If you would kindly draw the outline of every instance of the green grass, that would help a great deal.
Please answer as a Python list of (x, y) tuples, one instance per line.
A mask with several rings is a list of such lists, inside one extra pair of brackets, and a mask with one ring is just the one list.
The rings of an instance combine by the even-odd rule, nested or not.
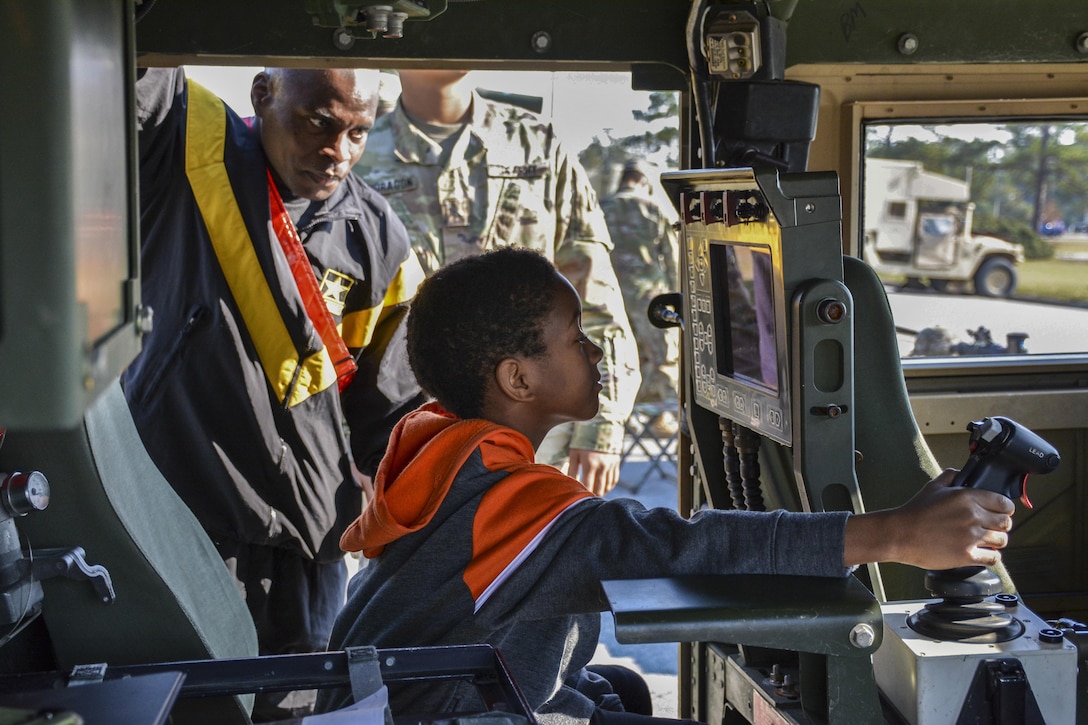
[[(1088, 261), (1048, 260), (1028, 260), (1017, 266), (1018, 280), (1015, 297), (1034, 298), (1070, 303), (1088, 303)], [(882, 281), (892, 286), (901, 285), (907, 280), (904, 275), (881, 275)]]
[(1046, 260), (1028, 260), (1017, 268), (1018, 280), (1016, 297), (1032, 297), (1069, 302), (1088, 302), (1088, 262), (1050, 259)]
[(1055, 254), (1081, 254), (1088, 253), (1088, 235), (1082, 234), (1068, 234), (1048, 240), (1048, 244)]

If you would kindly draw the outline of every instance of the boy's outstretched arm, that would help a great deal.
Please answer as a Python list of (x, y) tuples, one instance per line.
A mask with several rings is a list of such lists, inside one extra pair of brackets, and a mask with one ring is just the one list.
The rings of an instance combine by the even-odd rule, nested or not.
[(951, 486), (956, 470), (948, 468), (924, 487), (910, 500), (897, 508), (851, 516), (846, 525), (844, 563), (851, 566), (872, 562), (898, 562), (923, 568), (937, 570), (974, 565), (994, 565), (1001, 559), (997, 550), (1006, 546), (1015, 506), (1013, 501), (1000, 494), (985, 490)]

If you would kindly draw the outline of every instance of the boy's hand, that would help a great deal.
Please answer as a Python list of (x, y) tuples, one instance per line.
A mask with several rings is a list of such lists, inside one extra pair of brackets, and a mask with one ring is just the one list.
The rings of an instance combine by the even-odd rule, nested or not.
[(566, 474), (578, 480), (590, 491), (598, 496), (603, 497), (615, 487), (619, 481), (620, 463), (620, 455), (588, 450), (571, 448), (569, 452), (569, 462)]
[(963, 566), (996, 564), (1000, 559), (999, 549), (1007, 545), (1015, 504), (1007, 497), (990, 491), (951, 486), (957, 470), (947, 469), (924, 487), (909, 501), (898, 508), (849, 517), (847, 524), (844, 558), (847, 566), (871, 562), (895, 561), (927, 569), (941, 570)]

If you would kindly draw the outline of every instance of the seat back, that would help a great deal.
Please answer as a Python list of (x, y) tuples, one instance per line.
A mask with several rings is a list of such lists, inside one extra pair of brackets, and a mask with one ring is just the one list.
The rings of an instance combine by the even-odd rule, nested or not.
[[(853, 370), (855, 473), (865, 510), (872, 511), (890, 508), (903, 504), (942, 470), (919, 428), (911, 407), (902, 368), (892, 312), (883, 284), (872, 269), (859, 258), (843, 256), (844, 283), (853, 300), (854, 356)], [(793, 469), (793, 450), (765, 439), (760, 451), (764, 493), (768, 508), (800, 509), (802, 505)], [(933, 596), (924, 588), (924, 573), (916, 568), (896, 563), (884, 563), (877, 566), (886, 601), (924, 599)], [(1006, 591), (1016, 591), (1002, 563), (993, 570), (1003, 580)], [(821, 510), (823, 501), (810, 501), (812, 510)]]
[[(854, 307), (854, 379), (856, 471), (857, 479), (866, 510), (872, 511), (899, 506), (942, 470), (925, 440), (911, 408), (902, 368), (892, 312), (883, 284), (869, 265), (855, 257), (843, 256), (844, 283), (851, 293)], [(881, 577), (888, 602), (932, 597), (924, 588), (924, 573), (915, 568), (895, 563), (880, 564)], [(1002, 563), (995, 570), (1012, 592), (1012, 583)]]
[[(49, 506), (17, 521), (25, 548), (83, 547), (89, 564), (104, 566), (111, 575), (116, 600), (105, 605), (88, 582), (59, 577), (43, 580), (43, 614), (59, 669), (92, 662), (125, 665), (172, 661), (250, 657), (257, 654), (256, 632), (244, 601), (211, 540), (147, 455), (135, 427), (119, 382), (115, 382), (87, 411), (83, 425), (70, 431), (39, 433), (10, 433), (0, 452), (0, 464), (7, 470), (39, 470), (47, 476), (51, 491)], [(176, 722), (248, 722), (252, 697), (181, 701), (175, 711)]]

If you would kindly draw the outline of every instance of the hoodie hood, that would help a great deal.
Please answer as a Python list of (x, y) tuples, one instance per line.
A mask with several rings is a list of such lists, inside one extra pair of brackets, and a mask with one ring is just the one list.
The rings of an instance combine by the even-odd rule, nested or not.
[(573, 482), (588, 498), (593, 495), (551, 467), (533, 463), (534, 451), (528, 439), (513, 429), (481, 419), (463, 420), (448, 412), (436, 402), (430, 402), (402, 418), (392, 432), (386, 453), (380, 464), (374, 480), (374, 496), (364, 511), (343, 534), (339, 544), (344, 551), (362, 551), (369, 559), (378, 556), (388, 544), (427, 525), (442, 504), (456, 476), (472, 453), (479, 447), (489, 470), (529, 473), (534, 480), (542, 474), (553, 480), (560, 478)]

